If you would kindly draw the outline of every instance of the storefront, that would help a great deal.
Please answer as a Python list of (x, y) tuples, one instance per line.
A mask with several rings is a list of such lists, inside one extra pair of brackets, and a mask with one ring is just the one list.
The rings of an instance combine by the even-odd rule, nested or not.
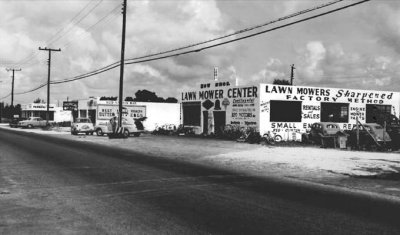
[(376, 122), (376, 113), (390, 113), (398, 117), (399, 113), (400, 94), (396, 92), (386, 91), (356, 90), (335, 88), (325, 88), (263, 84), (255, 86), (234, 87), (228, 83), (214, 82), (206, 84), (201, 84), (199, 88), (192, 91), (182, 92), (181, 96), (183, 124), (198, 127), (198, 133), (218, 133), (226, 124), (237, 125), (244, 127), (254, 127), (263, 134), (269, 131), (280, 135), (287, 140), (299, 139), (303, 133), (309, 129), (312, 123), (319, 122), (337, 122), (343, 130), (350, 129), (355, 125), (357, 119), (363, 123)]
[(191, 126), (196, 127), (196, 135), (201, 133), (208, 134), (214, 133), (219, 134), (227, 124), (254, 128), (259, 130), (259, 106), (259, 86), (233, 86), (228, 82), (211, 82), (213, 83), (202, 84), (195, 90), (184, 92), (181, 93), (182, 111), (182, 124), (186, 126)]
[[(22, 112), (21, 116), (24, 118), (35, 117), (40, 117), (46, 120), (47, 106), (47, 104), (43, 103), (31, 103), (33, 104), (29, 104), (23, 105), (21, 106)], [(71, 111), (63, 110), (63, 108), (61, 107), (57, 107), (53, 104), (49, 104), (49, 119), (50, 121), (61, 122), (71, 121), (72, 119)]]
[[(164, 125), (173, 125), (178, 127), (180, 123), (180, 104), (176, 103), (163, 103), (143, 102), (123, 101), (123, 109), (122, 113), (124, 118), (133, 123), (136, 118), (146, 117), (146, 119), (143, 123), (145, 130), (151, 131)], [(118, 115), (119, 104), (118, 100), (114, 101), (108, 100), (100, 100), (100, 98), (93, 98), (95, 99), (79, 100), (78, 105), (78, 111), (79, 117), (88, 117), (97, 125), (101, 123), (107, 122), (114, 116)]]

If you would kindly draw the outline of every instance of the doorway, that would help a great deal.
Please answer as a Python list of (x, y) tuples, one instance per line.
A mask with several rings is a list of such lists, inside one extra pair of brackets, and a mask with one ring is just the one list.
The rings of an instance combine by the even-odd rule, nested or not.
[(226, 112), (224, 111), (215, 111), (213, 112), (214, 116), (214, 122), (215, 134), (218, 136), (222, 135), (222, 133), (225, 127), (226, 123)]
[(203, 111), (203, 134), (208, 134), (208, 111)]

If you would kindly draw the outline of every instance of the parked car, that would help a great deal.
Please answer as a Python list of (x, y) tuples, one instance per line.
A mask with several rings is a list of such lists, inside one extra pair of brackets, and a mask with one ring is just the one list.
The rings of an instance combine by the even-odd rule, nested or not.
[(19, 118), (12, 118), (9, 123), (9, 126), (12, 128), (18, 127), (18, 123), (21, 121), (23, 121), (27, 119), (25, 118), (17, 117)]
[(71, 133), (72, 135), (76, 135), (79, 133), (91, 134), (92, 135), (95, 129), (94, 128), (93, 124), (89, 118), (77, 118), (71, 125)]
[(322, 144), (322, 138), (329, 137), (336, 137), (337, 133), (341, 131), (339, 126), (337, 123), (327, 122), (317, 122), (313, 124), (312, 123), (311, 129), (309, 133), (304, 135), (305, 140), (307, 141), (314, 142), (320, 144)]
[(386, 132), (382, 126), (376, 123), (368, 123), (359, 125), (355, 125), (352, 130), (348, 132), (349, 136), (348, 140), (350, 146), (354, 148), (357, 147), (357, 126), (358, 126), (359, 130), (359, 144), (361, 149), (378, 149), (391, 148), (391, 138), (387, 132)]
[[(142, 123), (145, 119), (146, 118), (140, 118), (136, 120), (133, 122), (129, 122), (126, 118), (122, 118), (122, 127), (124, 127), (124, 131), (125, 131), (124, 135), (133, 135), (136, 137), (140, 136), (141, 133), (144, 132), (144, 127)], [(98, 136), (102, 136), (105, 134), (111, 134), (112, 132), (112, 128), (109, 121), (105, 121), (103, 122), (99, 122), (95, 127), (95, 131)], [(117, 127), (118, 125), (118, 120), (116, 123)]]
[(20, 121), (18, 123), (18, 127), (27, 128), (41, 127), (45, 127), (47, 126), (47, 122), (40, 117), (31, 117), (26, 120)]

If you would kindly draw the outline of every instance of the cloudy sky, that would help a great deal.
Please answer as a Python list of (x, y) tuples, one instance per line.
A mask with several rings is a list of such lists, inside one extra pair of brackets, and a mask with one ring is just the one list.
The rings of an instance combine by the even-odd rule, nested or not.
[[(296, 67), (294, 84), (299, 85), (400, 91), (400, 0), (373, 0), (362, 4), (327, 15), (224, 45), (193, 53), (154, 61), (125, 65), (124, 96), (133, 96), (138, 89), (152, 90), (162, 97), (179, 97), (179, 92), (194, 87), (199, 83), (213, 81), (213, 67), (219, 67), (219, 80), (234, 82), (237, 77), (240, 85), (263, 83), (271, 83), (275, 79), (288, 79), (290, 75), (290, 64)], [(67, 79), (93, 71), (118, 61), (120, 57), (122, 20), (121, 9), (122, 0), (43, 0), (0, 0), (0, 88), (0, 98), (11, 92), (11, 72), (7, 72), (5, 68), (22, 68), (21, 72), (16, 72), (15, 93), (21, 93), (36, 88), (47, 81), (47, 51), (39, 51), (37, 47), (61, 48), (62, 52), (53, 52), (52, 57), (51, 77), (52, 81)], [(128, 0), (126, 46), (125, 58), (130, 59), (170, 50), (202, 42), (275, 20), (332, 1), (308, 0), (231, 0)], [(67, 99), (83, 99), (93, 96), (117, 96), (119, 84), (119, 67), (81, 80), (51, 86), (51, 103), (61, 102)], [(191, 48), (196, 49), (270, 29), (327, 11), (357, 2), (346, 0), (324, 8), (219, 40)], [(14, 96), (14, 103), (30, 103), (36, 98), (46, 99), (46, 87), (34, 91)], [(2, 100), (10, 104), (10, 95)]]

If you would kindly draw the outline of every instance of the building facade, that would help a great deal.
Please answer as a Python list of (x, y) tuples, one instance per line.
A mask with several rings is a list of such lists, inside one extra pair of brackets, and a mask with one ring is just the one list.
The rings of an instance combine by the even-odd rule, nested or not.
[(198, 133), (219, 133), (228, 124), (243, 127), (253, 127), (262, 134), (269, 132), (279, 135), (285, 140), (298, 140), (304, 132), (310, 129), (311, 124), (318, 122), (333, 122), (338, 123), (342, 130), (350, 129), (356, 124), (357, 120), (363, 123), (376, 122), (376, 113), (389, 113), (399, 117), (400, 92), (346, 89), (336, 88), (323, 88), (303, 86), (292, 86), (265, 84), (260, 84), (252, 86), (232, 86), (227, 82), (213, 82), (205, 84), (201, 84), (195, 89), (181, 93), (182, 111), (182, 121), (184, 125), (197, 127)]

